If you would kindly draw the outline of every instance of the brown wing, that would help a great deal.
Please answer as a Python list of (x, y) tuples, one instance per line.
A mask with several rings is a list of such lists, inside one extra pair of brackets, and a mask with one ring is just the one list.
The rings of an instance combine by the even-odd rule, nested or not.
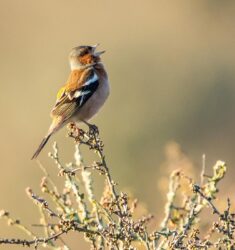
[(81, 108), (97, 89), (99, 83), (97, 74), (95, 73), (93, 69), (89, 69), (91, 70), (86, 71), (82, 77), (78, 80), (77, 87), (75, 87), (75, 82), (69, 82), (59, 91), (58, 100), (57, 100), (55, 105), (51, 112), (51, 117), (62, 116), (63, 120), (67, 120), (69, 118), (77, 111)]

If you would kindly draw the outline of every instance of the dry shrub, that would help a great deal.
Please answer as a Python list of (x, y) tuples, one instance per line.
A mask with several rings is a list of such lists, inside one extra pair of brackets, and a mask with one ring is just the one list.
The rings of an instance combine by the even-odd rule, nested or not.
[[(234, 230), (235, 226), (234, 215), (231, 211), (231, 204), (228, 198), (226, 207), (220, 211), (215, 204), (218, 192), (217, 184), (224, 178), (226, 171), (226, 166), (224, 162), (218, 161), (213, 168), (212, 176), (205, 175), (204, 167), (200, 177), (200, 183), (196, 183), (194, 179), (188, 176), (181, 170), (174, 170), (171, 174), (169, 182), (164, 217), (161, 223), (152, 232), (148, 228), (148, 224), (154, 216), (149, 214), (137, 218), (138, 209), (138, 200), (129, 197), (126, 193), (118, 191), (116, 183), (113, 179), (105, 159), (103, 143), (100, 139), (98, 129), (94, 126), (86, 132), (73, 125), (70, 129), (69, 136), (76, 141), (74, 162), (67, 165), (62, 164), (59, 155), (57, 144), (54, 144), (53, 152), (49, 155), (54, 162), (58, 173), (58, 178), (64, 178), (63, 187), (61, 192), (44, 167), (40, 165), (44, 175), (40, 183), (41, 191), (44, 197), (37, 194), (30, 188), (25, 189), (27, 194), (37, 206), (40, 212), (40, 223), (36, 226), (43, 227), (43, 235), (39, 236), (32, 232), (32, 230), (23, 225), (20, 220), (16, 220), (11, 217), (10, 213), (4, 210), (0, 211), (0, 217), (7, 220), (8, 225), (17, 227), (25, 232), (31, 239), (6, 239), (0, 238), (0, 244), (9, 244), (31, 246), (36, 249), (40, 246), (50, 249), (69, 249), (62, 236), (72, 231), (83, 234), (85, 240), (89, 242), (91, 249), (188, 249), (234, 249)], [(98, 198), (94, 193), (94, 185), (91, 174), (96, 171), (104, 178), (102, 194)], [(98, 160), (90, 164), (85, 164), (80, 153), (80, 147), (85, 147), (98, 156)], [(204, 210), (209, 218), (214, 213), (214, 220), (208, 220), (209, 226), (205, 229), (205, 220), (200, 220)], [(185, 164), (191, 166), (187, 158), (182, 155), (178, 163), (179, 167)], [(174, 159), (174, 152), (178, 150), (176, 144), (167, 150)], [(49, 199), (44, 199), (46, 193)]]

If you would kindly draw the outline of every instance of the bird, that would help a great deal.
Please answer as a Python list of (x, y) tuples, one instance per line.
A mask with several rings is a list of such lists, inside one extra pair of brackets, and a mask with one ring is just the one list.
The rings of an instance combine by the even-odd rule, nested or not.
[(46, 135), (41, 142), (35, 153), (33, 155), (31, 159), (36, 159), (52, 135), (66, 125), (72, 123), (76, 123), (85, 122), (88, 126), (92, 124), (87, 122), (98, 112), (108, 98), (110, 91), (110, 87), (107, 72), (101, 60), (101, 55), (106, 51), (96, 51), (98, 44), (92, 46), (88, 45), (84, 45), (78, 46), (72, 49), (69, 55), (69, 60), (71, 71), (67, 81), (58, 91), (55, 104), (51, 111), (50, 115), (52, 119), (52, 122)]

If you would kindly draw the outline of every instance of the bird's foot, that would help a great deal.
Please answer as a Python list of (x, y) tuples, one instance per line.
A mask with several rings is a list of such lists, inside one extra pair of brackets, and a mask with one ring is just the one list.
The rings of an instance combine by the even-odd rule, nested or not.
[(91, 124), (85, 121), (84, 122), (89, 128), (89, 133), (92, 134), (90, 133), (95, 134), (99, 135), (97, 134), (99, 134), (99, 130), (97, 126), (95, 124)]
[(97, 126), (94, 124), (90, 124), (89, 127), (90, 132), (92, 132), (96, 134), (99, 134), (99, 130)]

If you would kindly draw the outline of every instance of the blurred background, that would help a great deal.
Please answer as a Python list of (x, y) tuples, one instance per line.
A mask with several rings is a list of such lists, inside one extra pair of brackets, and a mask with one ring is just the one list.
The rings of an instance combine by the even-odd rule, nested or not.
[[(103, 60), (109, 73), (112, 92), (104, 108), (92, 122), (99, 126), (105, 145), (106, 156), (114, 178), (118, 183), (120, 189), (129, 191), (143, 203), (147, 210), (161, 218), (163, 214), (168, 175), (175, 168), (184, 168), (193, 174), (201, 170), (202, 154), (206, 153), (206, 167), (213, 165), (217, 159), (225, 160), (228, 164), (229, 168), (226, 184), (234, 199), (234, 185), (235, 139), (234, 135), (235, 121), (235, 2), (231, 0), (219, 1), (215, 0), (147, 1), (134, 0), (104, 1), (82, 1), (76, 0), (64, 1), (0, 0), (0, 110), (1, 114), (0, 147), (1, 168), (0, 181), (0, 207), (12, 212), (12, 216), (19, 218), (26, 223), (36, 222), (37, 210), (26, 196), (24, 191), (27, 185), (39, 191), (39, 182), (42, 174), (35, 161), (29, 160), (47, 130), (50, 123), (49, 112), (55, 101), (56, 92), (66, 81), (70, 70), (68, 64), (68, 54), (72, 47), (83, 44), (101, 44), (100, 48), (106, 50)], [(55, 139), (60, 146), (63, 161), (68, 162), (72, 160), (74, 143), (66, 137), (66, 128), (52, 138), (39, 158), (43, 165), (50, 168), (52, 162), (47, 156)], [(4, 223), (0, 222), (0, 237), (16, 236), (17, 232), (6, 227)], [(70, 246), (76, 246), (76, 237)]]

